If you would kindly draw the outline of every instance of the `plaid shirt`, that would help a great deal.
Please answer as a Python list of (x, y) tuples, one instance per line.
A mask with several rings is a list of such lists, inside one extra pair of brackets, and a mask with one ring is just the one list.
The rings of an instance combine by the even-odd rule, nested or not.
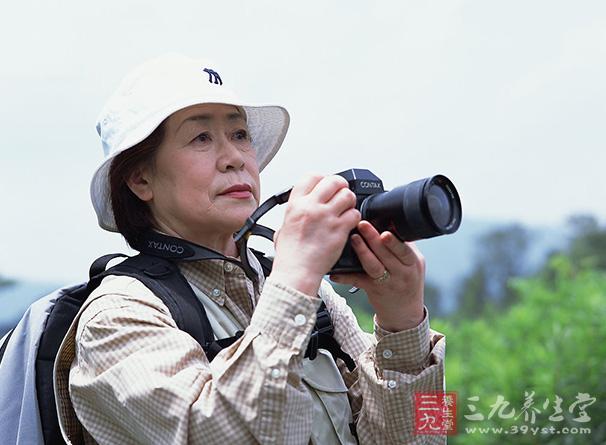
[[(129, 444), (142, 443), (165, 444), (309, 444), (312, 427), (312, 398), (301, 381), (302, 360), (321, 298), (308, 296), (269, 278), (264, 283), (258, 262), (250, 254), (252, 263), (261, 279), (256, 287), (237, 265), (219, 259), (182, 264), (181, 269), (186, 279), (219, 305), (224, 306), (239, 324), (247, 327), (244, 336), (209, 363), (200, 345), (188, 334), (178, 329), (167, 307), (138, 280), (128, 277), (108, 276), (93, 293), (74, 321), (61, 346), (55, 365), (55, 391), (62, 430), (72, 444)], [(445, 436), (417, 436), (413, 434), (415, 392), (444, 390), (445, 336), (429, 329), (428, 316), (415, 328), (396, 333), (387, 332), (375, 323), (374, 336), (361, 330), (350, 308), (326, 281), (319, 291), (332, 317), (336, 340), (358, 365), (352, 373), (340, 362), (339, 367), (346, 386), (361, 444), (445, 444)]]

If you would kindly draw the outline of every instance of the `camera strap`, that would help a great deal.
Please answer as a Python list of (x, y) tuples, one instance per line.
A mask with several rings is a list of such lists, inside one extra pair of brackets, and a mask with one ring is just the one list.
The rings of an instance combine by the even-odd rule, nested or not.
[(248, 260), (247, 249), (248, 240), (252, 235), (261, 236), (273, 242), (275, 231), (265, 226), (256, 223), (263, 215), (276, 206), (286, 203), (289, 199), (292, 187), (282, 192), (273, 195), (260, 205), (247, 220), (243, 227), (237, 232), (234, 238), (239, 248), (241, 263), (245, 273), (253, 272)]
[(196, 244), (192, 242), (153, 231), (148, 231), (139, 237), (138, 243), (134, 247), (142, 253), (149, 255), (163, 258), (174, 261), (192, 261), (217, 259), (230, 262), (242, 267), (248, 278), (254, 282), (259, 281), (256, 272), (251, 268), (245, 255), (247, 267), (244, 267), (244, 263), (207, 247)]
[(258, 278), (248, 259), (247, 248), (248, 238), (253, 235), (261, 236), (273, 242), (274, 230), (256, 223), (261, 217), (275, 206), (283, 204), (288, 201), (292, 187), (282, 192), (275, 194), (260, 205), (246, 221), (245, 225), (233, 236), (240, 255), (240, 260), (228, 257), (212, 249), (178, 238), (153, 231), (146, 231), (139, 239), (135, 248), (142, 253), (171, 260), (182, 261), (190, 261), (218, 259), (230, 262), (240, 266), (251, 281), (257, 282)]

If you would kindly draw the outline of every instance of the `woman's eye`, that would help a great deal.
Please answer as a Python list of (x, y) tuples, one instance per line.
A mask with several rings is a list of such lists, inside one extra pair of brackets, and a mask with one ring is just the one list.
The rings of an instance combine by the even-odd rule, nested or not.
[(211, 139), (210, 134), (205, 132), (198, 135), (194, 140), (194, 142), (200, 142), (204, 143), (205, 142), (209, 142)]
[(247, 131), (243, 129), (241, 130), (239, 130), (234, 133), (234, 137), (236, 140), (245, 141), (249, 140), (249, 135)]

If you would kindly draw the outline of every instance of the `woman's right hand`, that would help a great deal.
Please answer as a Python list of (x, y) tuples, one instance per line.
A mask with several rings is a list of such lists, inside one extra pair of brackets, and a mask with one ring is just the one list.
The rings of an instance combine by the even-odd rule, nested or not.
[(315, 175), (306, 177), (292, 189), (285, 214), (283, 225), (274, 238), (276, 252), (271, 277), (308, 295), (316, 295), (323, 277), (337, 261), (348, 238), (349, 234), (356, 226), (360, 220), (360, 212), (355, 208), (356, 196), (348, 187), (347, 181), (339, 175), (323, 176)]

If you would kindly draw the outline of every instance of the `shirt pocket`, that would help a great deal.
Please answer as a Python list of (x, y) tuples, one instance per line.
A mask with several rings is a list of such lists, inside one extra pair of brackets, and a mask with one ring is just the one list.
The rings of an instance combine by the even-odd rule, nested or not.
[(303, 373), (302, 378), (312, 396), (314, 407), (312, 434), (312, 444), (339, 444), (348, 445), (357, 443), (350, 430), (350, 425), (353, 420), (352, 413), (347, 394), (347, 388), (339, 371), (330, 353), (320, 348), (315, 360), (303, 359)]

